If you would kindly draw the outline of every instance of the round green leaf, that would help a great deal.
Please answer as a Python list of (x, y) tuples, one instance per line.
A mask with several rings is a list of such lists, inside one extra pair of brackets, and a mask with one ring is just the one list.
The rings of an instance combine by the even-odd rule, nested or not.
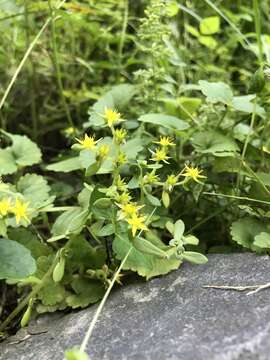
[(24, 278), (36, 272), (36, 264), (34, 259), (32, 256), (30, 251), (20, 244), (15, 241), (4, 239), (0, 239), (0, 279)]

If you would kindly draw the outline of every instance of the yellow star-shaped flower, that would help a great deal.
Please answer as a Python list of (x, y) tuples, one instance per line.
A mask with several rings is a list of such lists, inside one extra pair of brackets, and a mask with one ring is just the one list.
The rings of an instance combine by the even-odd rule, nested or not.
[(172, 140), (170, 137), (162, 136), (161, 136), (159, 141), (153, 142), (156, 143), (162, 146), (163, 147), (174, 146), (176, 145)]
[(169, 155), (168, 157), (167, 152), (165, 148), (161, 148), (157, 149), (154, 153), (153, 151), (152, 153), (153, 156), (152, 156), (151, 160), (157, 162), (162, 162), (160, 161), (167, 163), (168, 163)]
[(17, 197), (14, 208), (13, 206), (12, 209), (12, 211), (16, 218), (16, 223), (19, 224), (21, 220), (26, 220), (27, 222), (31, 222), (30, 221), (27, 215), (27, 211), (28, 209), (29, 203), (24, 203), (26, 202), (20, 201)]
[(142, 206), (135, 205), (137, 204), (135, 203), (130, 202), (126, 204), (117, 204), (120, 209), (121, 209), (118, 219), (121, 220), (125, 218), (127, 218), (132, 217), (132, 216), (137, 214), (140, 209), (144, 207)]
[(134, 238), (135, 236), (137, 231), (140, 230), (148, 230), (147, 226), (145, 224), (146, 217), (144, 216), (138, 216), (137, 214), (133, 214), (131, 218), (126, 221), (131, 225), (132, 234)]
[(185, 172), (181, 175), (187, 178), (191, 178), (192, 179), (196, 182), (201, 183), (199, 180), (201, 178), (206, 178), (206, 176), (202, 175), (201, 176), (202, 170), (199, 170), (198, 167), (194, 167), (186, 165), (185, 166)]
[(93, 150), (96, 146), (99, 140), (95, 140), (94, 136), (88, 136), (86, 133), (83, 140), (79, 139), (76, 138), (77, 142), (80, 144), (83, 149)]
[(117, 123), (121, 121), (123, 121), (123, 119), (121, 119), (121, 114), (115, 110), (110, 108), (105, 108), (103, 117), (104, 117), (106, 121), (108, 126), (111, 127)]
[(6, 198), (5, 198), (0, 201), (0, 215), (2, 216), (6, 216), (10, 211), (12, 207), (11, 206), (10, 200)]

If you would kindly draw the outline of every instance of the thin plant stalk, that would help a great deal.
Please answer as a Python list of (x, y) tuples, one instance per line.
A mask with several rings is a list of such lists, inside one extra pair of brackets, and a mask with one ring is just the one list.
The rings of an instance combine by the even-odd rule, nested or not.
[(101, 312), (112, 289), (119, 275), (133, 248), (131, 247), (122, 261), (118, 269), (115, 273), (113, 278), (102, 300), (99, 305), (97, 310), (94, 316), (86, 333), (82, 343), (80, 347), (80, 351), (84, 352), (87, 346), (89, 340), (91, 336), (96, 323)]
[[(0, 102), (0, 110), (1, 110), (13, 86), (25, 63), (29, 56), (32, 50), (37, 43), (39, 39), (52, 20), (50, 16), (45, 22), (35, 37), (32, 41), (24, 55), (21, 61), (11, 79)], [(68, 0), (63, 0), (55, 7), (58, 9), (62, 7), (62, 5)]]
[(120, 75), (122, 70), (123, 64), (122, 65), (123, 55), (123, 50), (125, 42), (127, 26), (128, 24), (129, 6), (129, 0), (125, 0), (124, 3), (124, 9), (123, 22), (120, 40), (119, 45), (118, 53), (119, 69), (119, 75)]
[[(99, 305), (97, 310), (94, 316), (86, 333), (82, 343), (80, 347), (80, 351), (84, 352), (86, 349), (88, 343), (91, 336), (96, 323), (101, 312), (112, 289), (122, 269), (130, 254), (133, 249), (134, 248), (130, 247), (124, 258), (121, 263), (118, 269), (115, 273), (111, 282), (102, 300)], [(148, 217), (146, 221), (146, 225), (149, 222), (156, 210), (156, 206)], [(139, 237), (142, 232), (142, 230), (141, 230), (138, 235)]]
[(253, 7), (255, 22), (255, 26), (257, 41), (258, 48), (259, 52), (258, 56), (260, 64), (262, 67), (263, 59), (263, 47), (261, 35), (261, 22), (260, 9), (258, 0), (253, 0)]
[(242, 152), (241, 157), (241, 162), (239, 171), (237, 176), (236, 185), (236, 193), (238, 193), (240, 185), (241, 185), (241, 174), (242, 167), (245, 161), (245, 157), (248, 145), (250, 141), (251, 133), (253, 131), (256, 117), (256, 113), (257, 101), (256, 98), (253, 107), (253, 112), (251, 117), (250, 126), (250, 130), (246, 137)]
[(66, 99), (64, 95), (64, 90), (63, 86), (61, 70), (58, 57), (57, 44), (56, 34), (55, 21), (56, 19), (54, 15), (54, 9), (53, 9), (51, 4), (51, 0), (48, 0), (51, 18), (52, 19), (51, 24), (52, 41), (53, 55), (53, 64), (55, 69), (58, 88), (63, 107), (69, 124), (69, 126), (74, 127), (74, 126)]
[[(32, 55), (31, 53), (29, 56), (30, 63), (29, 74), (29, 83), (31, 99), (31, 114), (33, 133), (33, 137), (36, 141), (37, 139), (38, 117), (38, 115), (36, 103), (36, 99), (35, 99), (37, 91), (37, 87), (35, 66)], [(26, 42), (27, 48), (29, 48), (30, 42), (30, 27), (29, 20), (28, 5), (28, 1), (30, 0), (25, 0), (25, 5), (24, 3), (25, 10), (25, 14), (26, 36)]]

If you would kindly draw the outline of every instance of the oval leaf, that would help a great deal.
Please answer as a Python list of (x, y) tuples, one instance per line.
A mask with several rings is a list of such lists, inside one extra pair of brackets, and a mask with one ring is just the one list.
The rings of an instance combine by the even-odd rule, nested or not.
[(36, 272), (36, 264), (34, 259), (32, 256), (30, 251), (20, 244), (15, 241), (3, 239), (0, 239), (0, 279), (10, 279), (14, 278), (19, 279), (24, 278)]

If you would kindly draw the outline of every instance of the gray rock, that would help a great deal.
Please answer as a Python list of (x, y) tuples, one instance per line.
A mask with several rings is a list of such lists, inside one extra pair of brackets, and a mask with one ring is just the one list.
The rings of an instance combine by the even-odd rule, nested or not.
[[(161, 278), (156, 278), (148, 282), (136, 281), (112, 293), (97, 323), (88, 347), (88, 352), (91, 359), (144, 360), (174, 360), (178, 359), (189, 360), (270, 360), (270, 288), (249, 296), (244, 292), (203, 288), (204, 285), (214, 284), (225, 285), (246, 285), (263, 284), (270, 281), (270, 262), (268, 256), (259, 256), (247, 254), (210, 255), (208, 264), (199, 266), (184, 264), (181, 269)], [(64, 350), (80, 343), (96, 309), (96, 305), (85, 310), (72, 313), (68, 315), (58, 314), (42, 317), (25, 332), (20, 334), (23, 341), (19, 342), (13, 338), (0, 345), (0, 360), (62, 360)]]

